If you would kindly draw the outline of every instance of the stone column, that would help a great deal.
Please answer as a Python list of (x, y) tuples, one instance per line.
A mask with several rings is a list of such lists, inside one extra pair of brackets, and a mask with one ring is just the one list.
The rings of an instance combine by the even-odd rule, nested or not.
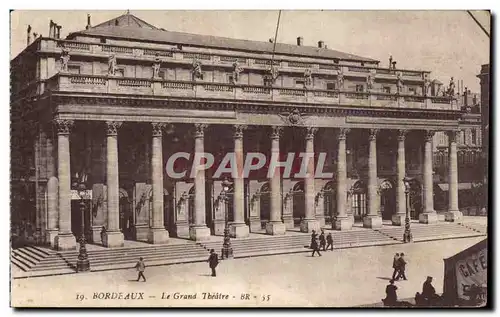
[(58, 180), (55, 171), (56, 169), (54, 156), (55, 156), (53, 144), (53, 130), (47, 126), (47, 130), (46, 146), (45, 150), (46, 154), (47, 186), (47, 224), (46, 237), (45, 241), (53, 248), (56, 248), (55, 239), (58, 234)]
[[(281, 185), (281, 176), (277, 167), (269, 180), (271, 192), (270, 199), (270, 221), (266, 225), (266, 233), (273, 235), (280, 235), (285, 234), (286, 229), (284, 224), (281, 218), (282, 208)], [(284, 129), (280, 126), (273, 126), (271, 136), (271, 156), (276, 158), (276, 160), (279, 160), (280, 147), (279, 146), (280, 135), (281, 135)]]
[(316, 220), (314, 207), (315, 201), (314, 171), (314, 136), (318, 129), (308, 127), (306, 131), (306, 147), (305, 152), (308, 159), (307, 164), (306, 176), (304, 180), (305, 208), (305, 217), (300, 225), (301, 232), (312, 232), (313, 230), (317, 231), (320, 229), (319, 222)]
[(452, 222), (459, 222), (463, 219), (463, 214), (459, 211), (458, 202), (458, 177), (457, 154), (457, 139), (459, 131), (449, 131), (448, 134), (449, 147), (448, 151), (449, 161), (449, 167), (448, 165), (449, 173), (448, 179), (449, 187), (449, 206), (448, 211), (445, 215), (445, 220)]
[(163, 177), (162, 134), (162, 130), (166, 124), (162, 123), (152, 123), (152, 146), (151, 169), (152, 191), (153, 207), (150, 216), (153, 219), (150, 222), (150, 226), (148, 234), (148, 242), (155, 244), (164, 244), (168, 242), (169, 238), (169, 234), (166, 230), (164, 224), (164, 206)]
[[(190, 225), (190, 238), (196, 241), (209, 239), (210, 235), (210, 230), (206, 225), (206, 217), (205, 194), (205, 170), (198, 167), (203, 163), (199, 161), (198, 162), (194, 162), (196, 170), (195, 178), (194, 221), (194, 225)], [(195, 124), (195, 155), (204, 152), (204, 135), (207, 125), (205, 124)]]
[(107, 221), (106, 234), (104, 237), (103, 245), (107, 247), (122, 247), (124, 243), (123, 233), (119, 230), (119, 186), (118, 155), (118, 131), (122, 123), (114, 121), (106, 121), (106, 137), (107, 141), (106, 150), (106, 174), (107, 196)]
[(392, 217), (392, 224), (396, 226), (401, 226), (404, 224), (406, 215), (406, 202), (405, 187), (403, 179), (404, 179), (406, 175), (405, 156), (405, 141), (407, 130), (398, 130), (398, 134), (397, 167), (396, 194), (396, 206), (397, 204), (396, 213)]
[(346, 141), (347, 135), (351, 130), (346, 128), (340, 128), (338, 135), (338, 141), (337, 164), (337, 192), (336, 203), (337, 215), (335, 223), (333, 225), (334, 229), (339, 230), (351, 230), (353, 223), (353, 218), (348, 216), (347, 211), (347, 178)]
[(437, 214), (434, 209), (433, 198), (433, 160), (432, 141), (435, 131), (429, 131), (425, 131), (424, 156), (424, 181), (423, 183), (424, 209), (423, 213), (420, 214), (419, 219), (419, 223), (435, 223), (438, 221)]
[(58, 195), (59, 219), (59, 231), (55, 241), (56, 249), (61, 250), (71, 250), (76, 248), (76, 240), (71, 229), (71, 183), (70, 156), (70, 135), (74, 122), (73, 120), (56, 120), (55, 123), (57, 129), (58, 139), (58, 178), (59, 182)]
[(376, 140), (378, 132), (378, 129), (370, 129), (369, 142), (369, 156), (368, 165), (369, 169), (368, 174), (368, 196), (367, 194), (368, 206), (367, 214), (363, 220), (363, 226), (369, 228), (380, 228), (382, 225), (382, 219), (378, 213), (380, 208), (378, 196), (379, 195), (378, 190), (377, 165), (377, 157)]
[(242, 125), (237, 125), (232, 128), (234, 128), (233, 138), (234, 136), (234, 149), (236, 165), (236, 174), (233, 180), (234, 187), (233, 200), (234, 222), (231, 224), (230, 231), (231, 236), (237, 238), (248, 237), (249, 233), (249, 227), (245, 224), (244, 213), (244, 189), (243, 166), (244, 162), (243, 139), (243, 132), (246, 127)]

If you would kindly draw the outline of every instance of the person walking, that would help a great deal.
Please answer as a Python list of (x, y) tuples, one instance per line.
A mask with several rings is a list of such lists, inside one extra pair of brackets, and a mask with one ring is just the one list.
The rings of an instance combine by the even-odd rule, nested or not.
[(135, 268), (137, 269), (138, 273), (137, 281), (139, 281), (142, 276), (143, 279), (145, 283), (146, 281), (146, 277), (145, 279), (144, 272), (146, 267), (142, 257), (140, 257), (138, 262), (136, 263)]
[(328, 250), (330, 247), (332, 252), (333, 250), (333, 240), (331, 232), (329, 232), (326, 238), (327, 244), (326, 249)]
[(319, 237), (320, 246), (319, 246), (322, 251), (326, 251), (326, 241), (324, 231), (324, 229), (321, 229), (321, 233)]
[(396, 276), (399, 270), (399, 266), (398, 268), (399, 262), (398, 262), (400, 255), (399, 257), (399, 253), (396, 253), (393, 259), (393, 262), (392, 267), (394, 270), (392, 276), (392, 280), (396, 280)]
[(404, 257), (404, 253), (401, 253), (399, 258), (397, 262), (398, 266), (398, 273), (396, 277), (396, 281), (397, 280), (401, 277), (405, 280), (407, 280), (407, 278), (405, 274), (405, 271), (407, 263)]
[(311, 244), (311, 248), (313, 249), (312, 256), (313, 258), (315, 254), (316, 253), (320, 256), (321, 256), (319, 247), (317, 239), (317, 235), (313, 229)]
[(212, 250), (211, 248), (209, 257), (207, 261), (211, 270), (211, 276), (215, 277), (216, 275), (216, 268), (219, 263), (217, 252), (216, 254), (213, 248)]

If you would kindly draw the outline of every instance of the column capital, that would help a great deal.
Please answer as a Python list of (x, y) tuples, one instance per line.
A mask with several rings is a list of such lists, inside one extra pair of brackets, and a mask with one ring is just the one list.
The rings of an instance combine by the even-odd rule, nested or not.
[(56, 129), (58, 135), (69, 135), (74, 125), (74, 120), (55, 119), (53, 122)]
[(122, 124), (122, 122), (118, 121), (106, 121), (106, 135), (109, 136), (114, 136), (118, 134), (118, 131)]
[(161, 122), (153, 122), (152, 124), (151, 122), (152, 128), (152, 133), (153, 137), (161, 137), (163, 132), (162, 130), (166, 127), (166, 124)]
[(204, 136), (205, 131), (208, 126), (208, 124), (204, 124), (196, 123), (195, 126), (195, 138), (203, 138)]
[(247, 130), (247, 126), (245, 125), (234, 125), (233, 128), (233, 138), (235, 139), (239, 139), (243, 138), (243, 133), (246, 128)]
[(272, 139), (279, 139), (283, 132), (283, 127), (281, 126), (272, 126), (271, 140)]
[(447, 134), (449, 141), (454, 142), (455, 142), (459, 139), (460, 135), (460, 130), (453, 130), (451, 131), (447, 131)]
[(313, 127), (307, 127), (306, 130), (306, 135), (305, 139), (308, 140), (313, 140), (316, 133), (317, 133), (318, 129), (319, 128)]
[(431, 142), (433, 137), (434, 136), (436, 131), (432, 130), (425, 130), (424, 133), (424, 137), (426, 142)]
[(378, 134), (380, 130), (378, 129), (370, 129), (369, 132), (369, 140), (371, 141), (376, 140)]
[(400, 129), (398, 130), (397, 131), (398, 135), (397, 137), (398, 141), (405, 141), (406, 137), (406, 135), (407, 135), (409, 131), (405, 129)]
[(341, 128), (339, 129), (338, 140), (346, 140), (348, 134), (350, 133), (351, 129), (349, 128)]

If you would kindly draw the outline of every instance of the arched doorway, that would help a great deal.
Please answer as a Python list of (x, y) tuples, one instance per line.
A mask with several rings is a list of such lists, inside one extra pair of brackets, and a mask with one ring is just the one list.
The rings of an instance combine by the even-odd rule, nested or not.
[(126, 190), (120, 187), (119, 192), (119, 229), (123, 234), (125, 239), (133, 239), (133, 229), (132, 229), (134, 221), (133, 217), (133, 213), (131, 211), (131, 203), (128, 194)]
[(411, 219), (419, 220), (419, 216), (422, 212), (423, 208), (422, 195), (422, 187), (421, 183), (417, 180), (416, 179), (412, 179), (409, 181), (410, 185), (409, 197), (410, 211), (410, 215)]
[(324, 186), (323, 191), (323, 197), (324, 211), (325, 223), (327, 223), (331, 224), (333, 220), (336, 216), (337, 215), (336, 204), (336, 189), (335, 185), (333, 181), (330, 181)]
[(260, 190), (260, 214), (261, 228), (265, 230), (266, 224), (270, 219), (270, 190), (269, 183), (264, 183), (266, 184), (263, 184)]
[(190, 189), (188, 193), (188, 221), (189, 225), (193, 225), (194, 223), (195, 203), (194, 205), (195, 199), (195, 186), (193, 185)]
[(225, 207), (228, 214), (228, 222), (230, 223), (234, 222), (234, 200), (233, 202), (234, 196), (234, 187), (232, 183), (229, 187), (228, 191), (226, 194), (226, 205)]
[(362, 221), (364, 216), (366, 215), (367, 209), (367, 201), (366, 197), (367, 189), (366, 184), (360, 180), (353, 185), (351, 189), (351, 207), (353, 215), (355, 221)]
[(175, 223), (174, 204), (174, 200), (172, 195), (165, 189), (164, 190), (164, 194), (163, 198), (164, 204), (164, 217), (163, 219), (164, 223), (164, 227), (170, 232), (174, 232), (175, 230)]
[(396, 207), (396, 196), (395, 189), (392, 183), (388, 180), (384, 180), (381, 184), (379, 189), (380, 193), (380, 208), (383, 220), (391, 220), (394, 213), (395, 215)]
[(301, 219), (302, 220), (305, 216), (305, 201), (304, 186), (304, 182), (302, 181), (298, 181), (294, 186), (292, 190), (293, 208), (294, 227), (295, 226), (300, 226)]

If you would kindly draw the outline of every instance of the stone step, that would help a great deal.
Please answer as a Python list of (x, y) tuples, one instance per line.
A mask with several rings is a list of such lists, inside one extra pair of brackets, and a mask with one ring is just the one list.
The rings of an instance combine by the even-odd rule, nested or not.
[[(138, 250), (152, 249), (153, 250), (165, 249), (174, 250), (179, 249), (183, 249), (190, 245), (195, 245), (195, 242), (189, 242), (185, 243), (170, 244), (158, 245), (152, 245), (144, 244), (144, 246), (132, 247), (107, 248), (103, 248), (99, 250), (92, 250), (87, 252), (97, 254), (108, 254), (116, 252), (124, 252), (122, 251), (132, 252)], [(59, 251), (56, 253), (65, 254), (71, 254), (79, 251), (78, 250), (79, 246), (77, 245), (77, 250)]]
[(25, 256), (28, 257), (34, 261), (38, 262), (42, 260), (48, 256), (44, 255), (41, 255), (35, 250), (29, 247), (26, 247), (22, 248), (16, 249), (16, 252)]
[(26, 265), (30, 267), (34, 267), (39, 261), (33, 258), (29, 255), (21, 251), (19, 251), (23, 249), (17, 249), (13, 251), (13, 257), (22, 262), (26, 264)]
[(11, 256), (11, 263), (13, 264), (23, 271), (29, 271), (31, 268), (31, 266), (30, 266), (24, 262), (15, 257)]

